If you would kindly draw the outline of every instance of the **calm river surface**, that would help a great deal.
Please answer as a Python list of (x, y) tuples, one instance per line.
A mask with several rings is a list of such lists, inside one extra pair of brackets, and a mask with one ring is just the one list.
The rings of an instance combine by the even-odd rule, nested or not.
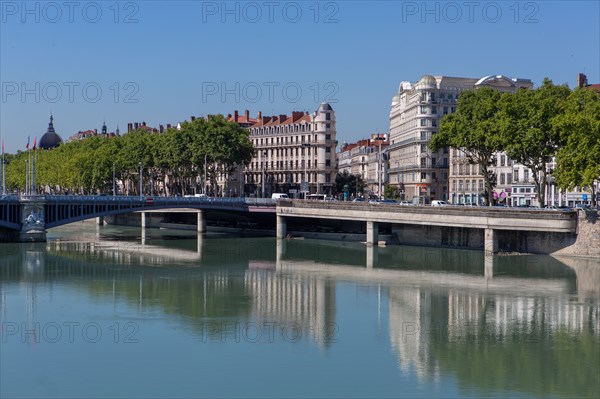
[(484, 257), (483, 252), (409, 247), (366, 248), (363, 244), (305, 240), (277, 241), (273, 238), (240, 238), (209, 234), (198, 240), (195, 233), (148, 229), (143, 238), (139, 229), (81, 223), (51, 230), (46, 244), (0, 244), (0, 316), (2, 323), (0, 350), (0, 397), (119, 398), (238, 397), (597, 397), (600, 386), (600, 261), (540, 256)]

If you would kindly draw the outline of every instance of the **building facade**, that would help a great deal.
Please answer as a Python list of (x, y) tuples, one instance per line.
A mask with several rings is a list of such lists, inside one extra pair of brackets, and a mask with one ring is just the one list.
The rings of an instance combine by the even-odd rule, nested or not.
[(263, 116), (260, 111), (256, 120), (246, 127), (249, 131), (249, 137), (255, 149), (254, 157), (244, 171), (244, 195), (256, 197), (271, 197), (272, 193), (286, 193), (293, 197), (299, 197), (303, 193), (319, 193), (331, 195), (334, 191), (335, 177), (337, 172), (336, 157), (336, 125), (335, 112), (328, 103), (322, 103), (312, 115), (307, 112), (294, 112), (290, 115)]
[[(501, 75), (484, 77), (479, 79), (441, 76), (424, 75), (417, 83), (403, 81), (400, 85), (398, 93), (393, 97), (390, 114), (389, 183), (400, 187), (401, 196), (419, 203), (427, 203), (434, 199), (451, 200), (452, 194), (457, 198), (464, 191), (463, 197), (475, 195), (479, 190), (479, 167), (474, 168), (477, 175), (473, 176), (473, 164), (469, 168), (469, 176), (467, 172), (463, 153), (462, 160), (459, 153), (454, 161), (457, 166), (457, 174), (463, 164), (463, 175), (451, 176), (453, 159), (447, 148), (434, 152), (429, 149), (428, 145), (433, 135), (437, 134), (440, 121), (445, 115), (456, 111), (457, 103), (461, 92), (481, 87), (491, 87), (497, 90), (513, 92), (521, 88), (533, 88), (533, 83), (526, 79), (512, 79)], [(470, 190), (466, 190), (467, 175)], [(461, 178), (463, 185), (462, 191), (459, 189)], [(472, 189), (474, 179), (477, 191)], [(451, 190), (456, 186), (456, 191)]]
[[(346, 171), (350, 174), (361, 176), (365, 184), (365, 195), (379, 196), (383, 195), (383, 188), (387, 183), (387, 167), (386, 154), (389, 143), (388, 134), (371, 134), (371, 138), (360, 140), (352, 144), (345, 143), (338, 154), (338, 168), (340, 173)], [(357, 195), (360, 193), (353, 193), (352, 194)]]

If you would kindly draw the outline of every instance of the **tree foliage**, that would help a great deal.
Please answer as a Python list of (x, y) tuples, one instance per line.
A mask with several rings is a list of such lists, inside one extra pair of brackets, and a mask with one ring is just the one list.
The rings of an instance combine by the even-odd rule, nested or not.
[(513, 94), (503, 95), (500, 116), (501, 122), (503, 147), (508, 157), (530, 169), (536, 188), (536, 195), (540, 206), (544, 207), (546, 187), (550, 170), (548, 165), (556, 154), (561, 144), (561, 136), (559, 131), (554, 125), (555, 116), (562, 112), (563, 108), (562, 104), (569, 95), (570, 91), (567, 85), (557, 86), (553, 85), (552, 81), (546, 78), (541, 86), (534, 90), (520, 90)]
[(432, 139), (429, 145), (433, 152), (445, 147), (461, 148), (470, 164), (479, 164), (482, 172), (486, 190), (488, 204), (493, 203), (493, 188), (495, 184), (495, 175), (491, 168), (495, 163), (495, 154), (502, 149), (502, 141), (500, 133), (500, 112), (502, 94), (494, 89), (484, 87), (462, 93), (459, 99), (457, 111), (444, 117), (441, 122), (439, 132)]
[[(585, 187), (593, 187), (593, 183), (600, 178), (600, 92), (586, 89), (575, 89), (563, 104), (563, 112), (555, 116), (554, 123), (564, 145), (558, 150), (557, 159), (557, 169), (554, 174), (559, 186), (564, 189), (571, 189), (576, 186)], [(595, 195), (592, 195), (592, 202), (596, 202)]]
[(54, 193), (112, 193), (113, 177), (113, 167), (117, 178), (124, 183), (124, 194), (139, 194), (139, 171), (141, 162), (144, 191), (149, 193), (151, 185), (158, 193), (167, 195), (193, 193), (199, 177), (203, 177), (206, 171), (207, 177), (214, 179), (218, 174), (229, 173), (238, 165), (243, 166), (251, 160), (253, 149), (247, 130), (219, 115), (205, 120), (201, 118), (182, 124), (181, 129), (169, 129), (163, 134), (151, 134), (143, 130), (133, 131), (119, 137), (108, 138), (97, 136), (66, 143), (52, 150), (38, 150), (34, 152), (20, 152), (7, 158), (7, 187), (11, 190), (23, 190), (26, 183), (25, 179), (26, 159), (35, 159), (36, 183), (39, 189), (45, 188)]
[(336, 191), (339, 193), (343, 193), (346, 185), (350, 196), (353, 194), (357, 196), (364, 193), (364, 189), (366, 185), (362, 176), (358, 175), (354, 175), (345, 170), (342, 172), (337, 174), (335, 179)]

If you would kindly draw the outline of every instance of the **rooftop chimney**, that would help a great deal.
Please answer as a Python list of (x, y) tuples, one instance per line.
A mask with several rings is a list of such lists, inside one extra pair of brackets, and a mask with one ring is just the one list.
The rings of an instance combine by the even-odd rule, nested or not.
[(196, 117), (195, 119), (195, 116), (191, 116), (190, 119), (190, 121), (193, 121), (191, 122), (195, 121)]
[(171, 129), (172, 125), (171, 127), (171, 124), (167, 124), (167, 129)]
[(127, 132), (131, 132), (133, 128), (133, 124), (132, 123), (128, 123), (127, 128)]
[(250, 119), (249, 110), (247, 110), (246, 108), (245, 113), (246, 122), (249, 122)]
[(139, 126), (139, 124), (140, 123), (136, 122), (134, 124), (134, 129), (137, 130), (138, 130)]
[(164, 132), (164, 127), (161, 123), (159, 126), (159, 132), (162, 133)]
[(238, 116), (238, 112), (236, 109), (234, 112), (234, 118), (233, 118), (236, 123), (238, 122), (239, 114)]
[(578, 76), (577, 87), (580, 88), (586, 87), (588, 84), (586, 75), (582, 73), (579, 73)]

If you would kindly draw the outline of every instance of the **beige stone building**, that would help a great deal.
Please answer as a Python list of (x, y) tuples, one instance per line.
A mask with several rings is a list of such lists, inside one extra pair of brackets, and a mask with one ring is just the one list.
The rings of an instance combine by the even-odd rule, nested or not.
[(338, 166), (340, 174), (345, 171), (351, 174), (361, 176), (366, 185), (365, 188), (365, 194), (369, 195), (380, 196), (379, 186), (381, 180), (382, 192), (384, 184), (387, 184), (387, 163), (384, 155), (389, 145), (388, 134), (371, 134), (370, 138), (357, 141), (356, 143), (345, 143), (338, 154)]
[[(452, 200), (462, 194), (463, 198), (480, 195), (479, 182), (481, 178), (478, 167), (471, 165), (467, 168), (465, 157), (458, 151), (456, 157), (452, 157), (447, 148), (433, 153), (428, 147), (430, 140), (438, 131), (441, 118), (456, 111), (457, 103), (461, 92), (479, 87), (491, 87), (498, 90), (511, 92), (523, 88), (533, 88), (532, 81), (524, 79), (513, 79), (502, 76), (487, 76), (480, 79), (424, 75), (417, 83), (403, 81), (400, 85), (398, 93), (393, 97), (390, 114), (389, 183), (403, 189), (405, 199), (427, 203), (434, 199)], [(473, 190), (473, 180), (477, 188)], [(451, 175), (455, 169), (457, 174)], [(462, 180), (462, 189), (459, 187)]]
[(322, 103), (314, 113), (294, 112), (290, 115), (263, 116), (259, 111), (258, 117), (247, 126), (255, 152), (254, 157), (244, 171), (244, 192), (245, 196), (270, 197), (272, 193), (286, 193), (293, 197), (300, 197), (302, 192), (332, 194), (335, 185), (336, 165), (336, 125), (335, 112), (328, 103)]

